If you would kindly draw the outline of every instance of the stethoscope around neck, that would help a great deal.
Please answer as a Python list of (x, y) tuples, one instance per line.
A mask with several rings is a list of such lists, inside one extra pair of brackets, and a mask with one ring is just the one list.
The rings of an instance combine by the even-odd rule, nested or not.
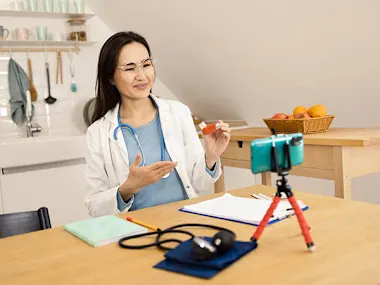
[[(119, 129), (126, 128), (130, 130), (136, 141), (141, 154), (142, 162), (143, 163), (139, 166), (145, 166), (146, 164), (145, 155), (141, 144), (135, 129), (131, 126), (128, 124), (122, 124), (120, 118), (120, 114), (119, 111), (117, 116), (118, 122), (118, 126), (115, 128), (114, 133), (114, 139), (117, 140), (117, 133)], [(161, 138), (161, 161), (165, 161), (165, 143), (163, 134), (161, 126), (161, 122), (160, 124)], [(162, 177), (162, 178), (166, 178), (171, 174), (169, 173)], [(159, 120), (159, 110), (157, 115)]]

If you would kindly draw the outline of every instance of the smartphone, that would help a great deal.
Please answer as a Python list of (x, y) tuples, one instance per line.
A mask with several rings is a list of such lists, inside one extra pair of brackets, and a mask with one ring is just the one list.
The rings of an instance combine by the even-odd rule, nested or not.
[(272, 171), (275, 172), (274, 165), (272, 158), (272, 149), (273, 143), (276, 147), (277, 157), (278, 164), (280, 169), (289, 167), (287, 158), (285, 156), (284, 147), (287, 141), (289, 145), (289, 149), (291, 164), (291, 166), (294, 166), (302, 164), (304, 159), (304, 146), (303, 137), (302, 133), (294, 133), (292, 134), (279, 134), (275, 136), (254, 140), (251, 143), (251, 169), (254, 174)]

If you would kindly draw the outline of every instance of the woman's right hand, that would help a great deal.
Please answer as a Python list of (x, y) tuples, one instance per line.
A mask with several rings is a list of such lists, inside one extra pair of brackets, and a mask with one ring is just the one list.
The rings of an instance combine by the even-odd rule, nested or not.
[(141, 157), (138, 153), (135, 160), (130, 166), (129, 175), (126, 181), (120, 186), (119, 190), (121, 195), (125, 201), (132, 197), (136, 193), (140, 191), (143, 187), (147, 185), (152, 184), (158, 181), (164, 176), (169, 173), (177, 166), (177, 162), (167, 161), (162, 161), (146, 166), (140, 167)]

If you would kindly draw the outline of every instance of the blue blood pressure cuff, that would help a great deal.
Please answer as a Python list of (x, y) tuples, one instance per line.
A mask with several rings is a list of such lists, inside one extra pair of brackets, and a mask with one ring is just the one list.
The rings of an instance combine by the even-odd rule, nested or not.
[[(192, 276), (207, 279), (211, 278), (224, 269), (235, 262), (246, 254), (257, 248), (257, 243), (253, 242), (249, 242), (235, 241), (234, 245), (231, 250), (225, 253), (216, 255), (212, 260), (199, 260), (195, 258), (195, 255), (192, 249), (192, 239), (189, 239), (165, 254), (165, 259), (154, 266), (156, 268), (169, 271)], [(204, 237), (207, 241), (211, 242), (212, 238), (208, 237)]]

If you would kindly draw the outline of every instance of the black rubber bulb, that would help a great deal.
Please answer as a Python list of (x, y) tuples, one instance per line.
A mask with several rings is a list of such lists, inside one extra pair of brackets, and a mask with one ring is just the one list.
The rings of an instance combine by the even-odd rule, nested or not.
[(235, 238), (235, 234), (232, 233), (227, 231), (221, 231), (214, 235), (214, 236), (212, 240), (212, 244), (217, 248), (218, 252), (223, 253), (224, 253), (230, 250), (234, 245)]

